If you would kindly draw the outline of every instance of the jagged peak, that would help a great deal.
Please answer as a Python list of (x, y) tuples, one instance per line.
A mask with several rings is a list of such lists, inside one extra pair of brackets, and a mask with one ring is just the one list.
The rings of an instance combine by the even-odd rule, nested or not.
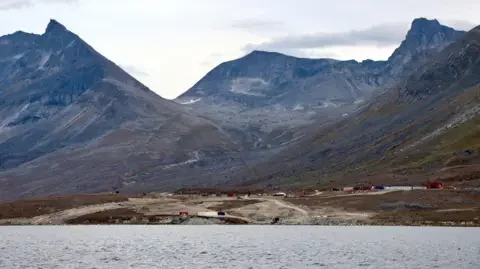
[(67, 28), (63, 25), (54, 19), (51, 19), (46, 29), (45, 33), (50, 33), (60, 31), (67, 31)]
[(430, 20), (426, 18), (422, 17), (421, 17), (413, 20), (411, 25), (412, 27), (412, 28), (420, 26), (436, 26), (441, 25), (437, 19)]
[(435, 47), (442, 48), (455, 40), (459, 36), (466, 32), (462, 31), (458, 31), (450, 27), (443, 25), (436, 19), (431, 20), (423, 17), (414, 19), (404, 41), (401, 44), (388, 59), (389, 62), (398, 57), (404, 57), (405, 52), (416, 53)]
[(407, 34), (406, 39), (413, 38), (416, 36), (430, 36), (435, 35), (441, 32), (447, 33), (448, 32), (453, 34), (456, 32), (461, 33), (464, 31), (457, 31), (450, 27), (443, 25), (436, 19), (431, 20), (424, 18), (417, 18), (412, 21), (410, 29)]

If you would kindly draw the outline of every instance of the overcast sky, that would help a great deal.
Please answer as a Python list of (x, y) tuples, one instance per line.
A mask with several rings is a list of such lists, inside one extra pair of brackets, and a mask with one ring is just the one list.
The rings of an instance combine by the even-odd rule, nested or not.
[(83, 0), (0, 0), (0, 36), (20, 30), (41, 34), (52, 17), (77, 34), (101, 53), (116, 63), (164, 98), (173, 98), (187, 90), (210, 70), (222, 62), (240, 57), (254, 49), (276, 51), (300, 57), (351, 59), (386, 59), (405, 36), (412, 20), (417, 17), (436, 18), (442, 23), (466, 31), (480, 23), (480, 0), (361, 0), (295, 0)]

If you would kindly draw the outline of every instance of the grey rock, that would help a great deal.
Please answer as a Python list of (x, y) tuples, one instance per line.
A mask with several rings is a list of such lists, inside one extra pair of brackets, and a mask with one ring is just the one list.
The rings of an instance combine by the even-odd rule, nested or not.
[(387, 62), (386, 69), (387, 74), (394, 77), (402, 77), (409, 74), (419, 67), (435, 54), (442, 50), (465, 33), (464, 31), (458, 31), (452, 28), (442, 25), (436, 20), (428, 20), (424, 18), (420, 18), (413, 21), (405, 39), (389, 58)]
[[(239, 59), (221, 64), (174, 102), (162, 99), (92, 48), (80, 38), (55, 20), (50, 21), (44, 34), (37, 35), (20, 32), (0, 37), (0, 169), (0, 201), (37, 196), (109, 191), (114, 188), (124, 192), (165, 191), (187, 186), (250, 185), (267, 183), (275, 187), (278, 179), (291, 178), (306, 171), (319, 171), (324, 175), (353, 167), (357, 164), (376, 161), (379, 155), (409, 139), (402, 128), (418, 115), (424, 116), (412, 132), (421, 128), (423, 122), (442, 124), (425, 111), (446, 100), (443, 96), (474, 85), (478, 80), (477, 60), (478, 44), (467, 42), (462, 33), (428, 20), (420, 19), (414, 21), (406, 39), (387, 61), (339, 61), (331, 59), (302, 59), (275, 53), (255, 51)], [(383, 106), (393, 107), (409, 104), (400, 114), (371, 117), (367, 112)], [(384, 90), (394, 86), (395, 90), (383, 94)], [(421, 98), (430, 98), (430, 103), (420, 102)], [(450, 60), (444, 53), (454, 53)], [(319, 173), (311, 173), (316, 181)], [(335, 138), (324, 141), (325, 136)]]
[(312, 59), (298, 58), (273, 52), (255, 51), (239, 59), (223, 63), (212, 70), (190, 89), (175, 100), (195, 113), (211, 120), (235, 134), (238, 142), (252, 149), (264, 149), (289, 144), (309, 134), (314, 128), (337, 120), (354, 112), (371, 98), (380, 94), (385, 90), (404, 79), (464, 33), (442, 25), (437, 21), (420, 18), (413, 21), (406, 38), (387, 61), (379, 61), (367, 60), (359, 62), (353, 60), (345, 61), (330, 59)]
[[(309, 137), (292, 147), (286, 148), (271, 159), (257, 165), (254, 169), (258, 172), (254, 180), (242, 182), (246, 185), (260, 182), (265, 185), (272, 184), (279, 178), (283, 178), (282, 184), (290, 184), (296, 181), (310, 182), (318, 184), (324, 183), (333, 178), (351, 178), (352, 183), (361, 178), (368, 180), (372, 174), (395, 173), (423, 173), (441, 171), (446, 158), (451, 157), (444, 152), (457, 152), (464, 149), (475, 136), (475, 126), (480, 114), (478, 97), (480, 89), (480, 25), (461, 36), (412, 73), (405, 79), (397, 83), (390, 89), (370, 100), (355, 113), (328, 126), (321, 127)], [(419, 177), (416, 184), (424, 184), (425, 178)], [(416, 205), (402, 205), (406, 207)]]
[[(176, 170), (190, 171), (195, 163), (201, 161), (205, 167), (211, 163), (221, 163), (223, 158), (228, 159), (228, 154), (239, 149), (224, 132), (211, 122), (193, 115), (178, 104), (161, 98), (92, 48), (79, 37), (53, 19), (48, 25), (44, 34), (37, 35), (18, 32), (0, 38), (0, 168), (4, 169), (0, 174), (0, 200), (46, 195), (86, 192), (108, 191), (113, 187), (125, 189), (152, 184), (156, 181), (161, 181), (159, 185), (168, 186), (165, 182), (182, 187), (183, 179), (173, 180), (177, 175)], [(157, 173), (148, 172), (156, 169), (163, 174), (160, 180)], [(198, 172), (189, 176), (199, 176)]]

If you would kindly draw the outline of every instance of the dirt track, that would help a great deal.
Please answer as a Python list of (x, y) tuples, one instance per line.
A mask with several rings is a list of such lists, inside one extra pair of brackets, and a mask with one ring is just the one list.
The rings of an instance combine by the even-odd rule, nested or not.
[(225, 211), (228, 218), (253, 224), (270, 224), (274, 218), (280, 218), (280, 223), (287, 224), (311, 224), (314, 213), (307, 208), (303, 208), (285, 201), (280, 198), (274, 198), (254, 197), (247, 199), (242, 199), (223, 197), (179, 196), (151, 196), (143, 198), (130, 198), (125, 202), (106, 203), (77, 207), (48, 214), (43, 214), (29, 218), (22, 217), (16, 218), (13, 216), (6, 219), (0, 220), (0, 224), (64, 224), (81, 217), (109, 211), (113, 212), (117, 209), (129, 209), (146, 217), (153, 216), (175, 216), (182, 212), (187, 212), (191, 215), (195, 215), (199, 212), (218, 211)]
[[(221, 224), (228, 220), (229, 223), (270, 224), (275, 217), (279, 219), (278, 224), (310, 224), (339, 225), (364, 224), (393, 225), (397, 224), (410, 225), (430, 224), (435, 225), (459, 225), (476, 226), (480, 225), (480, 193), (473, 191), (404, 191), (372, 193), (345, 194), (341, 192), (326, 192), (308, 197), (281, 198), (269, 196), (253, 196), (249, 198), (210, 197), (179, 195), (170, 196), (158, 195), (150, 195), (143, 197), (119, 197), (97, 196), (92, 195), (92, 199), (101, 203), (93, 204), (88, 202), (88, 196), (82, 196), (83, 202), (66, 209), (64, 198), (61, 203), (57, 203), (57, 199), (43, 199), (27, 202), (21, 201), (0, 205), (0, 209), (6, 210), (0, 219), (0, 224), (46, 224), (87, 223), (142, 223), (175, 224), (181, 222), (178, 217), (179, 212), (185, 211), (194, 216), (199, 212), (218, 211), (226, 211), (226, 216), (213, 221), (199, 220), (191, 220), (190, 223)], [(70, 199), (79, 200), (74, 195)]]

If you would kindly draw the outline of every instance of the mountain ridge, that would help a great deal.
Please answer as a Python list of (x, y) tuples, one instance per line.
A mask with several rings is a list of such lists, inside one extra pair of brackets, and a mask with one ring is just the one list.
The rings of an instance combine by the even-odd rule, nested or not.
[[(239, 59), (220, 64), (175, 102), (163, 99), (95, 50), (79, 37), (55, 20), (51, 20), (42, 35), (19, 33), (0, 37), (0, 168), (0, 201), (37, 196), (118, 190), (139, 192), (157, 190), (169, 190), (189, 186), (287, 185), (321, 183), (343, 175), (380, 172), (416, 171), (422, 168), (415, 160), (431, 169), (442, 168), (442, 163), (469, 142), (476, 146), (475, 124), (479, 110), (478, 63), (478, 27), (465, 34), (438, 26), (438, 21), (418, 19), (412, 23), (413, 33), (406, 33), (418, 39), (411, 45), (400, 45), (391, 61), (365, 61), (297, 58), (277, 53), (255, 51)], [(426, 37), (417, 38), (416, 33), (431, 29), (438, 29)], [(456, 127), (462, 130), (461, 135), (452, 132)]]
[(335, 123), (318, 129), (312, 136), (283, 151), (268, 161), (249, 170), (252, 180), (245, 181), (239, 185), (303, 185), (356, 184), (382, 184), (378, 181), (372, 182), (377, 174), (385, 180), (394, 181), (397, 174), (398, 184), (403, 184), (402, 180), (418, 183), (424, 183), (428, 180), (436, 180), (443, 179), (461, 186), (480, 186), (478, 179), (480, 145), (478, 123), (480, 116), (480, 39), (480, 26), (466, 33), (450, 44), (435, 57), (429, 60), (415, 72), (410, 74), (405, 81), (400, 81), (390, 89), (366, 103), (358, 112)]
[[(267, 57), (269, 58), (284, 57), (288, 59), (293, 59), (311, 61), (326, 61), (330, 63), (350, 63), (382, 65), (384, 63), (388, 65), (392, 62), (401, 61), (410, 61), (413, 55), (402, 55), (407, 50), (409, 54), (419, 53), (431, 49), (440, 50), (466, 32), (464, 31), (459, 31), (447, 26), (441, 25), (437, 19), (429, 20), (422, 17), (413, 20), (405, 38), (396, 50), (391, 55), (388, 59), (375, 61), (367, 59), (361, 61), (351, 60), (339, 60), (327, 58), (309, 58), (299, 57), (271, 51), (255, 50), (237, 59), (224, 62), (220, 64), (207, 73), (205, 77), (199, 81), (190, 89), (180, 95), (177, 99), (180, 100), (190, 96), (195, 90), (195, 89), (208, 75), (225, 66), (235, 62), (253, 58), (254, 61), (259, 61), (265, 59), (256, 59), (256, 57)], [(400, 60), (395, 58), (402, 58)]]
[[(110, 190), (107, 183), (114, 178), (116, 188), (125, 188), (161, 181), (167, 186), (181, 186), (189, 177), (172, 181), (176, 173), (193, 170), (198, 162), (207, 167), (211, 165), (221, 165), (223, 159), (228, 160), (228, 155), (241, 149), (214, 123), (193, 115), (175, 102), (163, 99), (95, 50), (78, 36), (56, 21), (51, 19), (43, 35), (32, 35), (16, 34), (0, 38), (0, 126), (0, 166), (5, 170), (0, 173), (0, 199), (83, 192), (94, 192)], [(161, 168), (168, 172), (160, 180), (144, 171), (155, 168)], [(198, 168), (196, 176), (200, 175), (203, 168)]]
[[(360, 62), (353, 60), (316, 59), (300, 58), (279, 53), (255, 50), (241, 58), (222, 63), (214, 68), (186, 92), (174, 100), (198, 115), (219, 123), (224, 127), (246, 133), (244, 136), (256, 137), (250, 142), (252, 148), (262, 148), (281, 145), (297, 139), (310, 131), (310, 126), (325, 124), (357, 110), (360, 105), (373, 96), (391, 87), (403, 79), (437, 53), (464, 33), (442, 25), (438, 21), (420, 18), (412, 21), (410, 29), (407, 33), (405, 39), (386, 61), (375, 61), (367, 59)], [(271, 133), (288, 133), (279, 139)]]

